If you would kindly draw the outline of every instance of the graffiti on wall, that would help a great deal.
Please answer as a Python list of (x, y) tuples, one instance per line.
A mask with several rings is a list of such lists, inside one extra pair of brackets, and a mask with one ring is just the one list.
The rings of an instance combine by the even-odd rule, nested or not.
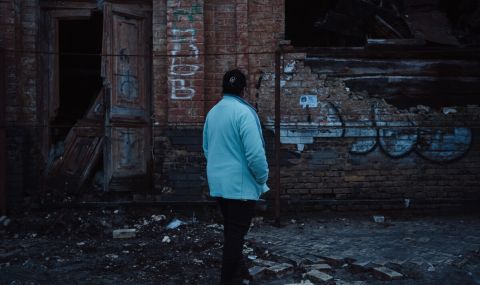
[(133, 74), (130, 62), (130, 58), (127, 52), (127, 48), (122, 48), (120, 51), (119, 69), (119, 73), (115, 75), (119, 77), (118, 85), (119, 95), (126, 100), (131, 101), (135, 101), (138, 97), (138, 77), (134, 74)]
[[(463, 156), (469, 149), (472, 142), (472, 133), (470, 128), (462, 127), (429, 128), (417, 127), (415, 123), (410, 121), (387, 121), (383, 119), (376, 104), (371, 105), (371, 119), (345, 122), (337, 107), (332, 102), (318, 102), (320, 113), (325, 115), (314, 118), (311, 122), (281, 123), (280, 140), (282, 144), (297, 144), (298, 150), (303, 150), (305, 144), (314, 144), (314, 138), (336, 138), (345, 137), (356, 138), (350, 148), (350, 152), (354, 154), (367, 154), (379, 146), (386, 155), (395, 158), (402, 157), (414, 152), (428, 160), (436, 162), (447, 162), (455, 160)], [(273, 124), (267, 124), (267, 129), (273, 130)], [(273, 122), (273, 118), (268, 118), (268, 122)]]
[(173, 15), (176, 21), (188, 21), (190, 27), (186, 28), (177, 28), (175, 27), (170, 30), (170, 42), (172, 46), (170, 53), (169, 68), (168, 72), (170, 89), (170, 95), (171, 99), (180, 100), (188, 100), (194, 97), (196, 92), (194, 84), (195, 80), (195, 76), (199, 70), (201, 65), (196, 37), (197, 30), (192, 26), (196, 15), (203, 13), (202, 6), (196, 4), (189, 8), (179, 9), (175, 9)]

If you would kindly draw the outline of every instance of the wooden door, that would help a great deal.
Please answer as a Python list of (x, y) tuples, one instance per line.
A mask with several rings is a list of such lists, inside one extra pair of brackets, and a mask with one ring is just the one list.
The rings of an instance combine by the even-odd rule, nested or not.
[(142, 191), (149, 187), (151, 178), (149, 164), (151, 160), (150, 143), (151, 134), (150, 117), (150, 63), (151, 59), (150, 46), (151, 23), (150, 18), (151, 13), (138, 4), (126, 4), (104, 3), (104, 33), (102, 71), (106, 93), (106, 107), (105, 125), (106, 139), (104, 155), (105, 184), (105, 190), (127, 190)]

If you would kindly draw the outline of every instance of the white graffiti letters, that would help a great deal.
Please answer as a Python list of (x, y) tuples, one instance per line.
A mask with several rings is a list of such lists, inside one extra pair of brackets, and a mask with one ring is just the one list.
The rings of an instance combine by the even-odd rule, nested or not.
[(185, 100), (192, 99), (195, 95), (195, 89), (192, 83), (192, 79), (200, 69), (199, 54), (199, 50), (196, 44), (196, 40), (195, 36), (196, 32), (192, 27), (187, 29), (172, 29), (170, 42), (173, 44), (173, 48), (170, 53), (171, 57), (169, 61), (169, 80), (171, 96), (171, 99), (180, 100)]

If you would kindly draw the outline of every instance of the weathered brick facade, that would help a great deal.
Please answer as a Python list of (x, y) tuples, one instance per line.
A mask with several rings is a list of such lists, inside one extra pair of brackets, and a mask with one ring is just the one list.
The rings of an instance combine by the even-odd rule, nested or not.
[[(423, 53), (419, 60), (416, 51), (402, 51), (403, 62), (394, 56), (395, 52), (368, 52), (363, 49), (353, 49), (344, 53), (324, 50), (297, 52), (285, 40), (285, 0), (152, 0), (152, 46), (151, 123), (152, 131), (153, 189), (140, 190), (155, 195), (157, 200), (179, 200), (202, 201), (208, 199), (201, 133), (205, 114), (221, 97), (221, 80), (225, 71), (238, 67), (248, 74), (247, 99), (257, 107), (264, 129), (272, 178), (274, 174), (274, 74), (275, 52), (282, 45), (284, 52), (281, 59), (281, 193), (284, 201), (338, 209), (371, 209), (460, 205), (480, 199), (480, 147), (478, 123), (480, 108), (476, 104), (443, 105), (434, 109), (423, 106), (423, 101), (410, 97), (406, 99), (412, 107), (398, 106), (382, 97), (382, 90), (370, 89), (372, 80), (387, 80), (384, 87), (385, 92), (410, 84), (408, 80), (416, 76), (438, 79), (439, 92), (456, 84), (470, 84), (468, 80), (479, 81), (478, 59), (474, 51), (467, 55), (454, 51)], [(11, 207), (15, 207), (21, 198), (41, 191), (43, 171), (47, 159), (42, 134), (46, 126), (40, 115), (44, 109), (38, 67), (41, 42), (41, 1), (0, 1), (0, 46), (6, 49), (6, 102), (8, 157), (7, 187)], [(385, 62), (390, 62), (400, 71), (401, 83)], [(438, 64), (438, 75), (428, 68)], [(416, 90), (417, 94), (426, 94), (429, 90)], [(473, 90), (469, 96), (479, 96), (478, 91)], [(421, 69), (409, 69), (410, 64)], [(462, 70), (461, 65), (473, 65)]]

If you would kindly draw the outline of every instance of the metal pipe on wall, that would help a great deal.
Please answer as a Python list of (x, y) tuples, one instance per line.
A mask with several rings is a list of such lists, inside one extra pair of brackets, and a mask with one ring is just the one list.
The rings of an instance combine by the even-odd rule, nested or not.
[(280, 109), (280, 71), (281, 53), (280, 49), (275, 52), (275, 127), (274, 125), (275, 131), (275, 223), (280, 226)]
[(6, 108), (6, 94), (5, 79), (6, 75), (5, 64), (5, 50), (0, 48), (0, 214), (5, 215), (7, 210), (6, 175), (6, 157), (7, 153), (6, 148), (7, 148), (6, 139), (6, 120), (5, 116)]

